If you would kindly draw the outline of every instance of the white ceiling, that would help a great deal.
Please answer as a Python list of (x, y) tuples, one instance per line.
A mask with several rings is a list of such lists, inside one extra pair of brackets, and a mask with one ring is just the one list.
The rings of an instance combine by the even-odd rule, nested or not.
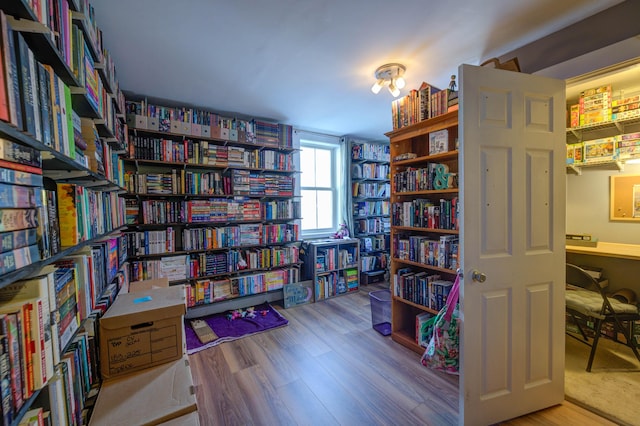
[(401, 92), (401, 97), (424, 81), (441, 88), (447, 87), (450, 77), (461, 63), (478, 64), (488, 58), (500, 56), (619, 3), (615, 0), (338, 0), (92, 0), (98, 25), (102, 29), (104, 46), (112, 52), (121, 88), (126, 91), (218, 111), (274, 120), (301, 129), (335, 135), (350, 135), (370, 139), (382, 139), (391, 128), (391, 96), (385, 88), (376, 96), (370, 91), (374, 70), (383, 63), (398, 62), (406, 65), (406, 86)]

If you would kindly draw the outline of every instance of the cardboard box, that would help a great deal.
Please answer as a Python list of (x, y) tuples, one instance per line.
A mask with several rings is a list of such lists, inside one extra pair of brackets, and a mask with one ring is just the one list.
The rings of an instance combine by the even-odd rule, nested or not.
[(89, 422), (90, 426), (144, 425), (173, 424), (199, 424), (197, 423), (171, 423), (172, 420), (184, 417), (190, 419), (187, 415), (197, 414), (196, 395), (188, 359), (185, 355), (174, 362), (167, 363), (103, 383)]
[(199, 415), (197, 411), (195, 411), (183, 416), (161, 423), (160, 426), (199, 426), (200, 424), (199, 419)]
[(129, 293), (139, 292), (147, 290), (162, 288), (169, 288), (169, 281), (167, 277), (161, 277), (163, 278), (158, 278), (131, 282), (129, 285)]
[(183, 318), (186, 311), (185, 290), (183, 285), (122, 294), (117, 297), (113, 304), (100, 320), (100, 353), (102, 378), (106, 380), (115, 377), (175, 360), (180, 359), (186, 351)]

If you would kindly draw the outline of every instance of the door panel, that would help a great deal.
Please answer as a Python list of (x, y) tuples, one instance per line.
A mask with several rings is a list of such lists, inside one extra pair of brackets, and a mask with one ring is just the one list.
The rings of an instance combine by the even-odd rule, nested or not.
[[(464, 65), (459, 68), (460, 92), (460, 192), (463, 203), (461, 215), (461, 319), (460, 424), (488, 424), (515, 417), (562, 402), (564, 398), (564, 330), (565, 138), (565, 87), (562, 81), (507, 71)], [(474, 271), (484, 273), (487, 279), (483, 283), (472, 280)]]

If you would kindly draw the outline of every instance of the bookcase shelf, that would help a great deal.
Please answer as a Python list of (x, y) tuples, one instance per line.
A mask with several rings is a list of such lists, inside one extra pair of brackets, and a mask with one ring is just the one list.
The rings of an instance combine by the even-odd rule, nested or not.
[[(95, 371), (78, 367), (90, 358), (95, 362), (97, 316), (106, 310), (126, 279), (123, 273), (125, 254), (119, 244), (124, 227), (124, 205), (116, 194), (123, 189), (123, 176), (119, 175), (120, 160), (100, 137), (107, 135), (106, 129), (113, 125), (124, 126), (124, 117), (95, 125), (103, 127), (99, 135), (89, 125), (103, 114), (90, 107), (84, 80), (79, 82), (77, 74), (97, 78), (85, 61), (84, 51), (72, 36), (73, 26), (64, 31), (57, 29), (59, 13), (80, 10), (77, 0), (55, 0), (56, 7), (39, 4), (46, 13), (38, 15), (32, 5), (37, 3), (21, 0), (2, 1), (2, 32), (0, 50), (4, 65), (1, 70), (6, 85), (0, 109), (0, 141), (4, 146), (0, 153), (3, 195), (13, 196), (30, 191), (34, 198), (24, 208), (23, 223), (8, 226), (6, 221), (1, 221), (3, 242), (0, 266), (0, 291), (4, 292), (0, 307), (15, 309), (5, 301), (7, 293), (20, 286), (38, 292), (31, 303), (21, 299), (21, 311), (7, 313), (1, 321), (5, 327), (8, 316), (26, 315), (28, 302), (43, 308), (43, 324), (31, 320), (31, 328), (20, 352), (12, 353), (11, 382), (15, 384), (18, 376), (31, 382), (28, 370), (23, 377), (23, 366), (39, 370), (41, 375), (23, 388), (27, 390), (21, 405), (16, 393), (16, 405), (2, 406), (2, 424), (19, 425), (27, 412), (38, 409), (43, 411), (70, 410), (69, 396), (78, 404), (77, 413), (70, 413), (76, 423), (89, 420), (91, 409), (80, 412), (86, 400), (96, 395), (100, 380)], [(95, 95), (103, 100), (101, 109), (115, 108), (114, 99), (101, 91)], [(0, 210), (0, 216), (21, 214), (13, 206), (5, 204)], [(2, 333), (2, 339), (13, 338), (10, 329)], [(12, 405), (13, 393), (3, 400)], [(37, 221), (26, 220), (30, 214), (37, 216)], [(112, 131), (108, 136), (121, 145)], [(72, 56), (76, 62), (75, 71), (70, 65)], [(79, 384), (93, 382), (91, 389)], [(61, 404), (51, 404), (55, 395)], [(4, 363), (8, 354), (0, 353)], [(1, 380), (9, 380), (3, 371)]]
[(332, 239), (328, 240), (317, 240), (305, 242), (303, 246), (305, 251), (304, 263), (306, 279), (312, 280), (314, 288), (314, 298), (315, 302), (335, 297), (359, 290), (360, 284), (360, 243), (358, 239)]
[[(284, 139), (276, 143), (263, 144), (249, 131), (243, 134), (214, 125), (225, 120), (212, 113), (193, 110), (193, 117), (215, 118), (211, 124), (174, 122), (170, 125), (179, 131), (172, 132), (149, 129), (146, 125), (158, 127), (158, 118), (139, 114), (168, 108), (153, 106), (142, 107), (140, 103), (128, 102), (128, 113), (130, 147), (125, 164), (128, 192), (122, 195), (134, 213), (133, 205), (137, 205), (136, 223), (130, 221), (128, 234), (138, 238), (141, 233), (168, 232), (169, 244), (176, 248), (172, 251), (150, 254), (138, 254), (136, 246), (130, 246), (130, 275), (136, 279), (153, 278), (153, 276), (139, 275), (140, 267), (152, 268), (152, 263), (184, 258), (187, 269), (182, 277), (169, 277), (170, 284), (188, 283), (188, 317), (205, 315), (230, 309), (241, 300), (248, 304), (278, 295), (282, 298), (281, 285), (299, 281), (300, 266), (298, 250), (299, 240), (300, 203), (293, 191), (295, 176), (300, 172), (294, 169), (294, 156), (299, 150), (289, 145), (292, 141)], [(145, 208), (167, 205), (176, 210), (171, 214), (185, 217), (178, 219), (156, 220), (145, 215)], [(189, 215), (202, 205), (209, 205), (207, 211), (216, 216), (193, 221)], [(198, 243), (205, 234), (217, 239), (218, 243), (204, 242), (206, 246), (189, 248), (184, 244)], [(276, 256), (282, 256), (289, 260), (276, 262)], [(171, 111), (183, 112), (182, 107)], [(166, 185), (160, 189), (162, 179)]]
[(385, 140), (381, 142), (350, 140), (351, 160), (351, 197), (353, 216), (353, 235), (360, 239), (361, 279), (362, 283), (368, 283), (373, 276), (384, 278), (388, 269), (389, 247), (389, 223), (390, 219), (389, 210), (390, 183), (389, 164), (389, 145)]
[[(424, 353), (424, 348), (418, 344), (416, 333), (417, 316), (424, 313), (437, 314), (443, 299), (443, 295), (452, 284), (456, 274), (458, 250), (457, 246), (459, 233), (457, 225), (458, 193), (456, 175), (458, 171), (458, 151), (454, 148), (457, 137), (457, 110), (389, 132), (391, 155), (391, 179), (393, 183), (391, 193), (391, 253), (392, 309), (392, 339), (417, 353)], [(435, 132), (446, 132), (449, 147), (445, 152), (429, 153), (430, 134)], [(436, 189), (436, 172), (440, 180)]]

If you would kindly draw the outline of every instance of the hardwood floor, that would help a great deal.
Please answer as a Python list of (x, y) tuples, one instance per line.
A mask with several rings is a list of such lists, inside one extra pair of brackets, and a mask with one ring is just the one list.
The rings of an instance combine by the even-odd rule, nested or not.
[[(322, 302), (286, 309), (275, 306), (290, 321), (288, 326), (217, 346), (189, 356), (195, 386), (201, 425), (456, 425), (458, 414), (458, 377), (430, 371), (419, 364), (419, 356), (372, 329), (368, 291), (385, 288), (381, 283), (363, 287), (359, 292)], [(503, 423), (507, 425), (568, 425), (613, 424), (566, 401), (558, 406)]]

